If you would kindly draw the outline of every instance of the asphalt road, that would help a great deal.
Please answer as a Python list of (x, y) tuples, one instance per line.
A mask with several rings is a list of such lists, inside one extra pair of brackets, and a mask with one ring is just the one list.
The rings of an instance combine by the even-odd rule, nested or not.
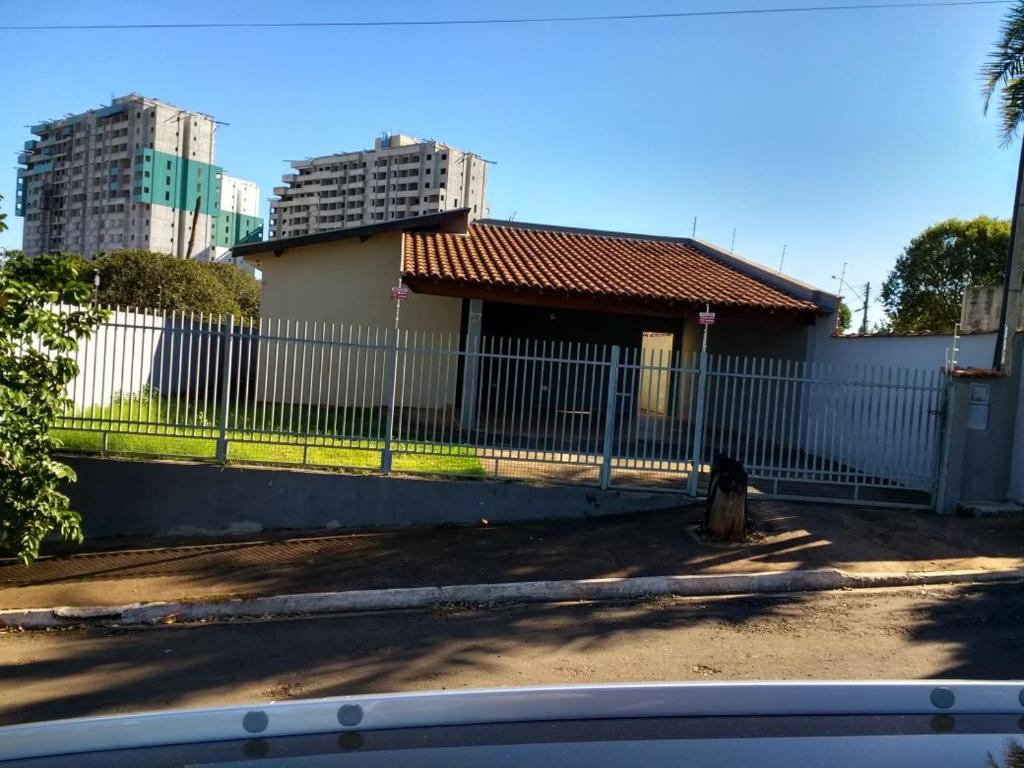
[(944, 588), (886, 590), (709, 599), (663, 599), (631, 604), (521, 606), (474, 610), (454, 607), (422, 612), (387, 613), (276, 621), (122, 629), (0, 633), (0, 720), (2, 724), (160, 708), (224, 704), (360, 693), (518, 685), (737, 679), (1024, 678), (1024, 586), (1013, 584)]

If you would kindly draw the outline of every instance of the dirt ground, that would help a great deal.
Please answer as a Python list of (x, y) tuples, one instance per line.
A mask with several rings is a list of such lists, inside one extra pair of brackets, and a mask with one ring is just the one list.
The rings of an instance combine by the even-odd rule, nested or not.
[(996, 570), (1024, 567), (1024, 519), (979, 519), (939, 516), (926, 512), (756, 500), (751, 503), (752, 518), (761, 535), (741, 546), (715, 545), (694, 535), (703, 512), (697, 507), (648, 514), (531, 523), (337, 532), (279, 532), (215, 539), (114, 539), (91, 541), (81, 548), (65, 548), (27, 568), (11, 561), (0, 561), (0, 608), (117, 604), (136, 602), (433, 585), (705, 573), (741, 573), (831, 567), (860, 572), (894, 572), (977, 569)]
[(699, 680), (862, 679), (956, 678), (1017, 679), (1024, 677), (1024, 594), (1016, 584), (918, 589), (873, 590), (709, 599), (668, 598), (629, 604), (532, 605), (488, 610), (444, 610), (384, 613), (263, 622), (41, 632), (0, 632), (0, 724), (160, 708), (252, 702), (346, 694), (519, 685)]

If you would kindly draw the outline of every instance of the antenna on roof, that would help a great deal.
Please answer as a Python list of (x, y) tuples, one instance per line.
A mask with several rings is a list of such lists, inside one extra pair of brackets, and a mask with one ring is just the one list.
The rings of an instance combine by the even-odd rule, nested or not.
[(510, 216), (508, 220), (510, 222), (514, 221), (517, 214), (517, 210), (514, 210)]
[(697, 219), (696, 215), (693, 220), (692, 231), (691, 238), (695, 239), (696, 235)]
[(734, 251), (735, 242), (736, 238), (736, 232), (737, 232), (736, 228), (734, 228), (732, 234), (732, 238), (730, 248), (730, 253), (731, 255)]
[(779, 272), (781, 275), (783, 268), (786, 252), (788, 246), (784, 243), (780, 260)]

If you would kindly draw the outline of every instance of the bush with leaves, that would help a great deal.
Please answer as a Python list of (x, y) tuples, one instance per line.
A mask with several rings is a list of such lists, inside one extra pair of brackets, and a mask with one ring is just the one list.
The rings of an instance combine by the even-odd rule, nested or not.
[(233, 265), (225, 263), (213, 263), (205, 265), (212, 270), (213, 276), (220, 282), (237, 303), (239, 311), (235, 313), (248, 317), (255, 317), (259, 316), (261, 291), (259, 282), (250, 274)]
[(119, 250), (99, 254), (88, 263), (87, 270), (100, 275), (99, 301), (103, 304), (155, 308), (185, 312), (197, 312), (251, 316), (259, 313), (259, 284), (253, 277), (232, 266), (183, 259), (143, 250)]
[[(89, 336), (102, 320), (104, 313), (89, 304), (92, 287), (80, 277), (80, 261), (60, 255), (46, 255), (20, 261), (12, 268), (0, 269), (0, 546), (27, 563), (36, 558), (42, 541), (54, 532), (66, 540), (81, 541), (82, 535), (80, 516), (69, 508), (69, 498), (60, 490), (62, 484), (76, 479), (71, 469), (50, 456), (61, 444), (49, 431), (69, 404), (64, 389), (79, 371), (74, 357), (79, 341)], [(55, 312), (54, 304), (71, 305)]]

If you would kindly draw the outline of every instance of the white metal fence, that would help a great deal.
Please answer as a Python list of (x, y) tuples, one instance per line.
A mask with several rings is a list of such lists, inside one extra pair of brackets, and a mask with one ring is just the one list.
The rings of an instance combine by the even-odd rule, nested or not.
[(69, 448), (371, 469), (533, 479), (614, 487), (682, 488), (699, 495), (715, 455), (725, 452), (747, 466), (754, 490), (774, 495), (928, 506), (936, 483), (945, 384), (940, 371), (831, 365), (762, 358), (698, 355), (529, 339), (484, 338), (468, 352), (457, 336), (308, 322), (257, 320), (119, 310), (78, 352), (80, 372), (68, 391), (72, 404), (59, 427)]

